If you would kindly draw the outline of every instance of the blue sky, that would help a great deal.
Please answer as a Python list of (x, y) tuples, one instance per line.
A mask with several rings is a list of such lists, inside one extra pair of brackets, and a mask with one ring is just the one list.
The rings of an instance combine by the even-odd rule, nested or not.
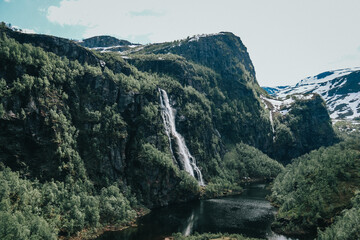
[(61, 0), (0, 0), (0, 21), (3, 21), (7, 23), (11, 23), (13, 26), (17, 26), (23, 29), (33, 30), (37, 33), (47, 34), (64, 37), (66, 38), (81, 39), (86, 29), (85, 26), (72, 25), (62, 26), (55, 22), (51, 22), (47, 19), (48, 9), (51, 6), (58, 6)]
[(110, 35), (137, 43), (162, 42), (185, 38), (197, 34), (229, 31), (241, 37), (248, 50), (254, 64), (259, 84), (265, 86), (270, 86), (294, 84), (305, 77), (334, 69), (360, 66), (360, 32), (357, 27), (360, 22), (360, 0), (354, 0), (202, 0), (74, 0), (0, 0), (0, 21), (10, 23), (23, 29), (30, 29), (36, 32), (74, 39), (81, 39), (97, 35)]

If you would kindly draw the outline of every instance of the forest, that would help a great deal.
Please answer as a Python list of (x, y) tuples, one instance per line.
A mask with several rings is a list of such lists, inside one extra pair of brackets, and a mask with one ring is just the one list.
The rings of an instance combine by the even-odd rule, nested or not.
[(360, 167), (360, 140), (358, 132), (345, 137), (342, 142), (326, 148), (322, 147), (298, 158), (293, 160), (291, 164), (287, 165), (284, 171), (278, 175), (273, 184), (270, 200), (280, 208), (273, 226), (278, 232), (284, 232), (296, 235), (297, 234), (318, 233), (318, 239), (358, 239), (360, 236), (359, 219), (359, 201)]

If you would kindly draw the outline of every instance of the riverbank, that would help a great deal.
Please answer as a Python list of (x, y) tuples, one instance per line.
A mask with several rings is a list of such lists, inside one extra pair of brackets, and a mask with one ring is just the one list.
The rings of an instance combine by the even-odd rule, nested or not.
[(203, 239), (212, 240), (261, 240), (257, 238), (251, 238), (245, 237), (239, 234), (235, 234), (219, 233), (215, 234), (209, 233), (200, 234), (196, 233), (194, 235), (188, 236), (184, 236), (179, 233), (177, 233), (170, 237), (167, 237), (163, 240), (205, 240)]
[[(164, 239), (173, 236), (173, 233), (179, 233), (183, 236), (189, 236), (193, 237), (195, 232), (203, 234), (208, 233), (222, 233), (237, 234), (248, 237), (244, 239), (258, 238), (263, 239), (271, 236), (271, 239), (287, 239), (286, 237), (278, 235), (271, 231), (271, 224), (274, 219), (274, 214), (275, 210), (264, 197), (269, 194), (268, 183), (250, 183), (243, 186), (243, 191), (241, 195), (233, 195), (216, 198), (200, 200), (154, 209), (148, 214), (138, 220), (138, 227), (130, 227), (118, 232), (106, 232), (97, 238), (97, 240), (110, 240), (114, 239), (131, 240), (137, 240), (141, 239), (152, 240)], [(226, 234), (220, 235), (226, 237)]]
[(209, 183), (206, 187), (202, 187), (200, 193), (200, 199), (204, 200), (208, 199), (219, 198), (227, 196), (231, 196), (238, 195), (243, 193), (243, 187), (244, 187), (249, 184), (262, 183), (266, 183), (266, 184), (270, 183), (275, 179), (273, 178), (252, 178), (246, 177), (239, 182), (234, 184), (225, 184), (221, 182), (222, 183)]
[(89, 240), (98, 238), (100, 236), (106, 232), (115, 232), (122, 231), (131, 227), (138, 227), (137, 223), (138, 219), (150, 213), (150, 209), (143, 207), (136, 209), (137, 216), (135, 218), (128, 222), (122, 224), (114, 225), (108, 225), (93, 229), (83, 229), (82, 231), (78, 232), (76, 236), (64, 237), (66, 236), (60, 236), (59, 239), (64, 240)]

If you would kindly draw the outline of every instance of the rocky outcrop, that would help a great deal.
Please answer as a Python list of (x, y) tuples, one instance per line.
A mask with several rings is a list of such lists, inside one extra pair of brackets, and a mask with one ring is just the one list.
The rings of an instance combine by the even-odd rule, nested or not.
[(233, 98), (248, 94), (248, 89), (244, 86), (251, 86), (257, 91), (262, 92), (256, 80), (255, 73), (255, 69), (245, 46), (242, 42), (240, 38), (229, 32), (221, 32), (217, 34), (198, 35), (182, 40), (170, 43), (146, 46), (141, 52), (151, 52), (157, 54), (164, 54), (173, 53), (184, 57), (189, 60), (212, 69), (222, 77), (222, 81), (219, 83), (226, 92), (227, 96)]
[(292, 159), (300, 156), (322, 146), (330, 146), (338, 141), (337, 137), (332, 127), (331, 120), (327, 111), (325, 103), (319, 95), (315, 94), (311, 94), (304, 97), (300, 95), (296, 98), (296, 94), (293, 98), (297, 99), (288, 106), (274, 113), (275, 124), (274, 143), (272, 150), (269, 155), (285, 164), (290, 163)]

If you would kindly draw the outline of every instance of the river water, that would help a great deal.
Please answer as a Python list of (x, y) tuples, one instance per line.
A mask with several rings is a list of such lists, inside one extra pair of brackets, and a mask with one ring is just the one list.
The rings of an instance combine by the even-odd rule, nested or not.
[(186, 236), (195, 232), (203, 233), (208, 232), (216, 233), (220, 232), (227, 233), (238, 233), (250, 237), (263, 238), (273, 240), (282, 240), (291, 239), (284, 236), (276, 234), (271, 230), (270, 226), (274, 219), (275, 210), (265, 198), (269, 193), (266, 184), (251, 183), (245, 186), (244, 191), (241, 195), (224, 197), (222, 198), (203, 200), (156, 209), (149, 214), (138, 220), (138, 227), (133, 227), (117, 232), (106, 232), (97, 239), (100, 240), (162, 240), (176, 232), (180, 232)]

